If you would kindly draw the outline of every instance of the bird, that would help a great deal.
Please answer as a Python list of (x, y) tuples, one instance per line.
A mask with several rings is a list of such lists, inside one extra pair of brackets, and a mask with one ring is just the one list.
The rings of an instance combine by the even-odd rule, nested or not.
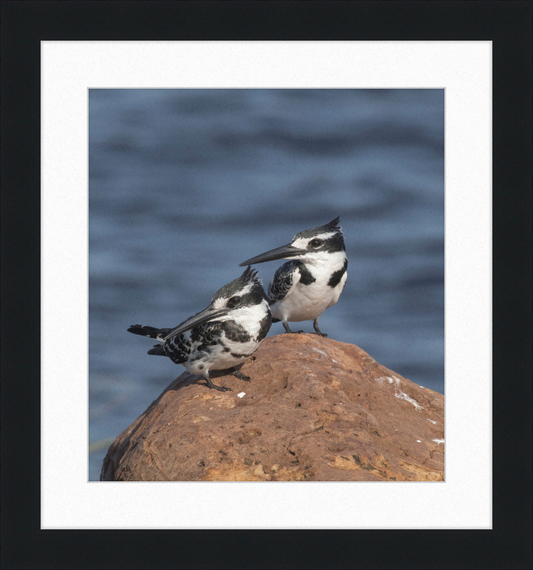
[(313, 320), (314, 334), (327, 337), (318, 327), (318, 319), (326, 309), (337, 303), (346, 283), (348, 263), (342, 231), (338, 217), (327, 224), (297, 233), (290, 243), (244, 261), (240, 266), (256, 264), (281, 259), (291, 259), (277, 269), (268, 289), (268, 294), (273, 323), (281, 321), (286, 333), (303, 333), (304, 331), (292, 331), (287, 322), (297, 322)]
[(209, 388), (221, 391), (232, 391), (229, 387), (216, 386), (210, 379), (210, 371), (231, 369), (231, 373), (241, 380), (250, 381), (250, 378), (234, 368), (248, 359), (257, 349), (270, 330), (272, 321), (268, 300), (256, 270), (248, 266), (242, 275), (216, 292), (207, 308), (187, 319), (174, 328), (158, 328), (140, 325), (133, 325), (126, 330), (131, 333), (155, 339), (159, 342), (147, 354), (166, 356), (177, 364), (183, 364), (190, 373), (203, 376)]

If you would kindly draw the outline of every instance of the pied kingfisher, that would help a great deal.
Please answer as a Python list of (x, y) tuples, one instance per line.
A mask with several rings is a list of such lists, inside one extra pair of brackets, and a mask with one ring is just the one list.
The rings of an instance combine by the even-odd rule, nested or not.
[(292, 259), (281, 266), (276, 272), (268, 288), (268, 295), (274, 323), (281, 321), (287, 333), (305, 331), (292, 331), (286, 321), (295, 322), (312, 320), (317, 335), (326, 336), (318, 327), (318, 319), (323, 312), (337, 302), (346, 282), (348, 263), (342, 231), (338, 217), (326, 225), (303, 231), (295, 235), (290, 243), (257, 256), (240, 264), (241, 266), (281, 259)]
[[(271, 327), (272, 320), (268, 300), (256, 271), (248, 267), (242, 275), (216, 292), (207, 308), (186, 320), (176, 327), (159, 329), (147, 326), (135, 325), (128, 328), (128, 332), (156, 339), (161, 343), (150, 350), (147, 354), (167, 356), (176, 364), (183, 364), (190, 373), (203, 376), (209, 387), (225, 392), (232, 389), (214, 385), (209, 376), (209, 370), (225, 370), (241, 364), (255, 352)], [(231, 373), (241, 380), (251, 380), (238, 370), (230, 370)]]

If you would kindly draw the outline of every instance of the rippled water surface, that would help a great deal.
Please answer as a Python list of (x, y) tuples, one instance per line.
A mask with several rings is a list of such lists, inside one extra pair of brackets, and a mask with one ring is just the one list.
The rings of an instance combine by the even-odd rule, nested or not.
[[(153, 341), (126, 333), (127, 326), (137, 323), (161, 327), (174, 326), (206, 306), (216, 290), (242, 273), (239, 262), (290, 241), (298, 231), (325, 224), (340, 214), (349, 259), (348, 280), (340, 301), (321, 316), (320, 327), (333, 339), (360, 346), (383, 365), (428, 388), (444, 392), (444, 91), (438, 90), (90, 90), (90, 480), (97, 480), (108, 445), (185, 369), (164, 358), (146, 355)], [(257, 265), (266, 287), (281, 261)], [(283, 332), (280, 323), (273, 325), (269, 336)], [(312, 331), (311, 321), (301, 327)]]

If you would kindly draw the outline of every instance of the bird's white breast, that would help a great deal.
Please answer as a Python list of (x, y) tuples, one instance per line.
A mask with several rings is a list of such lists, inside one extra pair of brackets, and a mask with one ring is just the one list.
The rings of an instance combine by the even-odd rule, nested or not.
[(347, 277), (346, 271), (337, 286), (332, 287), (328, 284), (333, 272), (343, 269), (346, 257), (344, 252), (337, 252), (309, 260), (301, 258), (316, 281), (308, 285), (298, 282), (284, 298), (271, 306), (272, 315), (277, 319), (294, 322), (317, 319), (326, 309), (337, 302), (344, 287)]

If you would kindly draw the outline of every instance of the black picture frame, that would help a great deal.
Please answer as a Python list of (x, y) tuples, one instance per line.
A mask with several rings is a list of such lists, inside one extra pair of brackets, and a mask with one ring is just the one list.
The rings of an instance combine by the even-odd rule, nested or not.
[[(4, 568), (531, 568), (531, 488), (531, 321), (532, 57), (532, 1), (401, 1), (303, 2), (59, 1), (2, 1), (2, 108), (2, 372), (1, 555)], [(494, 416), (493, 530), (349, 530), (279, 531), (229, 530), (220, 531), (40, 530), (40, 44), (42, 40), (385, 40), (493, 41), (493, 213), (494, 272), (493, 387)]]

